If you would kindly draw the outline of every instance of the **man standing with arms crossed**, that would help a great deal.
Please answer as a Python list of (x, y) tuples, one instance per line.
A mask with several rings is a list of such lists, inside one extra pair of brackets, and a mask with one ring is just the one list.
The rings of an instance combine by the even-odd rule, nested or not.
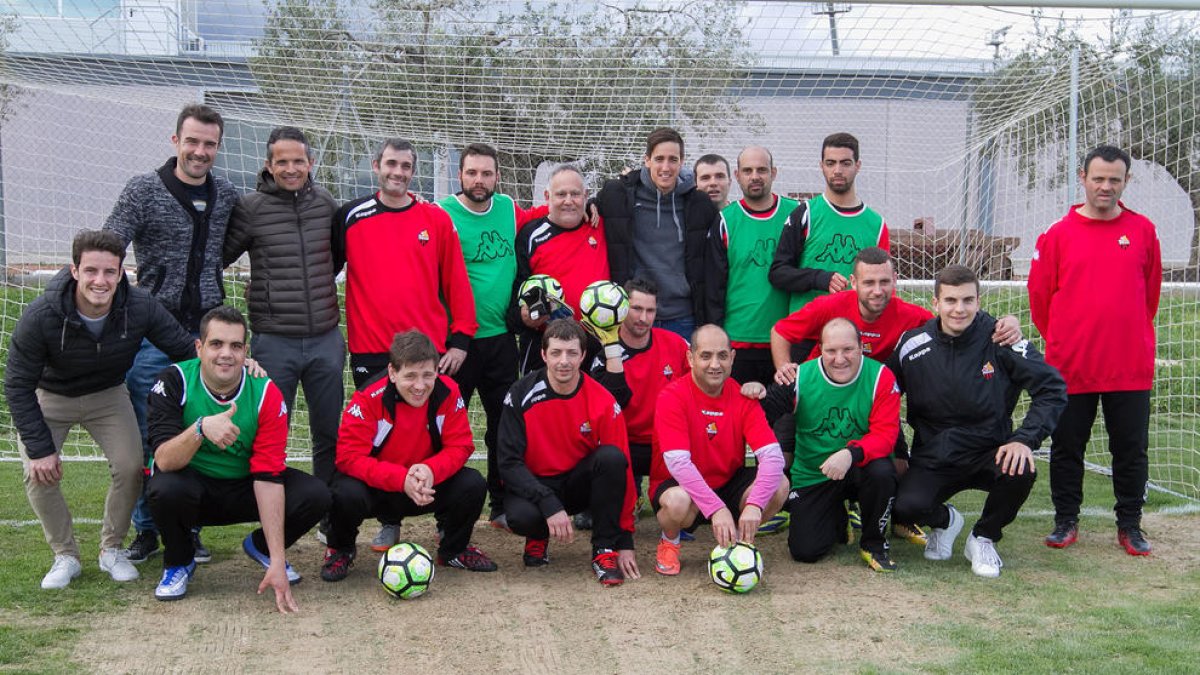
[(281, 391), (289, 410), (293, 410), (297, 387), (303, 384), (311, 431), (313, 474), (327, 484), (332, 479), (339, 420), (344, 394), (345, 345), (339, 327), (340, 315), (334, 278), (330, 222), (337, 207), (329, 192), (311, 180), (312, 155), (305, 135), (294, 126), (273, 129), (267, 142), (267, 157), (255, 191), (240, 198), (233, 212), (223, 248), (224, 265), (233, 264), (246, 250), (250, 252), (251, 275), (246, 294), (252, 330), (251, 352)]
[[(201, 316), (223, 302), (222, 249), (228, 222), (238, 195), (231, 182), (211, 173), (222, 140), (224, 124), (221, 115), (207, 106), (196, 104), (186, 106), (177, 117), (175, 133), (170, 139), (177, 153), (158, 170), (129, 179), (103, 228), (117, 233), (126, 243), (132, 243), (137, 264), (137, 284), (151, 292), (188, 332), (197, 337)], [(145, 339), (126, 380), (143, 439), (143, 452), (147, 461), (152, 453), (146, 436), (146, 398), (160, 371), (172, 362)], [(138, 534), (128, 550), (130, 562), (141, 562), (158, 550), (157, 532), (142, 495), (132, 516)], [(211, 560), (211, 555), (201, 543), (197, 532), (193, 538), (198, 563)]]
[(858, 139), (847, 133), (836, 133), (824, 138), (820, 166), (826, 184), (824, 193), (800, 204), (791, 214), (781, 233), (768, 278), (774, 286), (792, 294), (789, 311), (797, 311), (814, 297), (845, 290), (856, 254), (863, 248), (874, 245), (889, 251), (888, 228), (879, 214), (864, 205), (856, 193), (855, 180), (861, 166)]
[(772, 382), (775, 370), (771, 359), (770, 336), (773, 324), (788, 314), (788, 294), (772, 286), (767, 277), (781, 229), (798, 204), (795, 200), (776, 195), (772, 190), (777, 171), (770, 153), (765, 147), (752, 146), (744, 149), (737, 158), (737, 180), (743, 194), (743, 199), (724, 208), (718, 232), (709, 238), (713, 279), (709, 287), (709, 319), (725, 327), (737, 355), (731, 375), (737, 383), (759, 382), (765, 386)]
[(1053, 434), (1050, 461), (1051, 496), (1055, 507), (1055, 528), (1044, 542), (1052, 548), (1066, 548), (1076, 541), (1083, 480), (1083, 459), (1099, 403), (1103, 407), (1105, 427), (1109, 435), (1118, 542), (1132, 556), (1148, 555), (1152, 549), (1140, 527), (1148, 473), (1148, 430), (1156, 344), (1154, 321), (1159, 304), (1162, 276), (1160, 247), (1154, 224), (1119, 201), (1130, 177), (1131, 157), (1119, 148), (1101, 145), (1087, 154), (1079, 174), (1085, 193), (1085, 203), (1073, 206), (1065, 217), (1040, 236), (1027, 280), (1032, 318), (1046, 343), (1046, 361), (1058, 368), (1067, 382), (1068, 404)]

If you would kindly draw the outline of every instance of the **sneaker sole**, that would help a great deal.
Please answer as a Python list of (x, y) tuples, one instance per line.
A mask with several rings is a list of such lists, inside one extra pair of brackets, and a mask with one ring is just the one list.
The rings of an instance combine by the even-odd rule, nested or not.
[(1152, 551), (1138, 551), (1130, 548), (1124, 545), (1123, 547), (1126, 553), (1131, 556), (1142, 557), (1149, 556)]
[(666, 569), (661, 566), (656, 564), (655, 571), (659, 574), (665, 576), (676, 576), (680, 574), (681, 570), (680, 568), (670, 569)]
[(167, 596), (161, 596), (156, 593), (155, 596), (156, 600), (163, 601), (167, 602), (180, 600), (186, 597), (186, 594), (181, 595)]
[(1072, 538), (1059, 542), (1052, 541), (1048, 539), (1044, 540), (1045, 546), (1056, 549), (1065, 549), (1076, 543), (1077, 538)]
[(213, 558), (211, 554), (203, 556), (197, 555), (196, 554), (193, 558), (196, 563), (206, 563), (211, 562)]
[(372, 551), (384, 553), (391, 549), (394, 545), (388, 545), (378, 544), (372, 543), (370, 547)]

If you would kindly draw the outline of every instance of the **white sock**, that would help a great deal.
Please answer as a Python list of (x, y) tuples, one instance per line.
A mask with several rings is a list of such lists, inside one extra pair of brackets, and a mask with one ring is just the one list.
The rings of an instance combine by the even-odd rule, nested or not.
[(661, 535), (662, 540), (675, 545), (679, 545), (681, 540), (680, 537), (681, 536), (679, 532), (672, 538), (666, 536), (665, 531)]

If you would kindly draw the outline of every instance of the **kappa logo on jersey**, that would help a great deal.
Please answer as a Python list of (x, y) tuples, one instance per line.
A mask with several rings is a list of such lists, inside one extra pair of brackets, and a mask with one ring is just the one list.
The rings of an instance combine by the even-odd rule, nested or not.
[(614, 418), (620, 415), (622, 411), (622, 409), (619, 403), (614, 402), (613, 411)]
[(713, 417), (723, 417), (723, 411), (713, 411), (701, 409), (701, 414), (706, 416)]
[(816, 435), (835, 439), (850, 438), (861, 435), (863, 431), (851, 414), (849, 409), (844, 407), (831, 407), (824, 420), (820, 423), (815, 431)]
[(349, 416), (350, 415), (359, 419), (365, 419), (359, 404), (355, 403), (350, 406), (346, 412)]
[(161, 396), (166, 396), (165, 387), (164, 383), (160, 379), (152, 386), (151, 393), (157, 394)]
[(708, 437), (710, 441), (715, 438), (718, 433), (718, 428), (715, 422), (710, 422), (706, 427), (706, 432)]
[(981, 373), (985, 380), (991, 380), (994, 374), (995, 370), (993, 365), (988, 361), (982, 366)]
[(482, 262), (507, 258), (513, 256), (513, 249), (509, 242), (495, 230), (481, 232), (476, 251), (471, 262)]
[(281, 405), (278, 417), (284, 417), (287, 415), (288, 411), (286, 402), (281, 402)]
[(511, 392), (505, 394), (506, 395), (502, 402), (502, 405), (512, 407), (512, 397)]
[(1131, 243), (1128, 237), (1123, 234), (1118, 240), (1118, 244), (1122, 250), (1128, 249)]
[(585, 421), (580, 426), (579, 430), (582, 435), (587, 436), (592, 433), (592, 428), (589, 421)]
[(822, 252), (815, 257), (817, 262), (851, 264), (861, 248), (857, 245), (852, 235), (844, 234), (835, 234)]
[(594, 236), (589, 235), (588, 240), (588, 244), (594, 249), (596, 249), (598, 245), (598, 242)]
[(455, 412), (466, 409), (466, 406), (463, 397), (459, 396), (456, 401)]
[(898, 383), (894, 382), (892, 388), (891, 393), (899, 395), (901, 392), (899, 388)]
[(760, 239), (755, 242), (750, 258), (750, 264), (756, 267), (761, 267), (766, 268), (770, 266), (777, 244), (777, 240), (772, 238)]
[(1030, 344), (1028, 339), (1022, 339), (1010, 347), (1015, 352), (1019, 354), (1024, 358), (1028, 358), (1028, 351)]
[(430, 236), (427, 230), (422, 230), (417, 237), (419, 243), (423, 246), (427, 244), (430, 240)]
[(664, 377), (668, 380), (670, 380), (673, 378), (674, 372), (669, 364), (664, 367), (663, 372)]

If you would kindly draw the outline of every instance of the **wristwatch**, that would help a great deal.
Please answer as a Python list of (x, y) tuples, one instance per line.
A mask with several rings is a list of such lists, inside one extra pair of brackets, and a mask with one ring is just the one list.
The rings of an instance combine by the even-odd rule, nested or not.
[(197, 418), (194, 427), (195, 434), (198, 439), (203, 439), (204, 436), (202, 426), (203, 416)]

